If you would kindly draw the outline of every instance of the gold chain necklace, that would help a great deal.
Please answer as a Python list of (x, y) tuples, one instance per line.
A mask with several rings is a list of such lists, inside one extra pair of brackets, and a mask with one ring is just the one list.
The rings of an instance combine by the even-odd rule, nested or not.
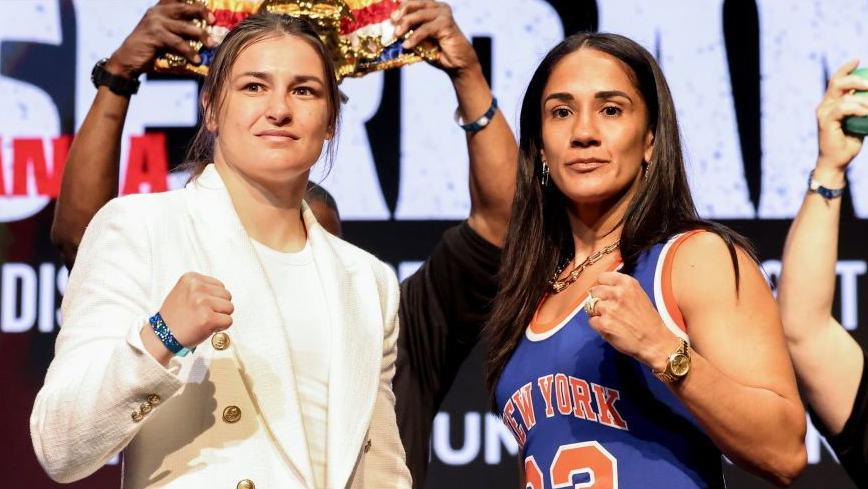
[(567, 276), (562, 279), (557, 279), (566, 267), (566, 263), (556, 271), (549, 283), (553, 293), (557, 294), (562, 291), (577, 280), (584, 271), (589, 267), (593, 265), (605, 256), (613, 252), (619, 247), (620, 239), (601, 249), (587, 257), (584, 261), (573, 268)]

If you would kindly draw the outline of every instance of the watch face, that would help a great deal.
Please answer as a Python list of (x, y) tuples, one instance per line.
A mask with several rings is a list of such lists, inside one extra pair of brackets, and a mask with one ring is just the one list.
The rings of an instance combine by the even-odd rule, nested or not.
[(672, 374), (678, 377), (682, 377), (688, 373), (690, 368), (690, 360), (688, 356), (682, 353), (677, 353), (670, 358), (669, 364), (670, 370)]

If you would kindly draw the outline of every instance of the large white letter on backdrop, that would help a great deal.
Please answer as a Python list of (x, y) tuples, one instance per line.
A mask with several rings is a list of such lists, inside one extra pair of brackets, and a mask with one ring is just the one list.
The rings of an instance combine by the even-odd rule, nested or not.
[[(50, 96), (37, 87), (14, 79), (0, 76), (0, 127), (0, 156), (2, 160), (0, 182), (6, 183), (6, 188), (0, 190), (0, 194), (9, 194), (12, 190), (13, 178), (13, 139), (18, 137), (25, 138), (40, 138), (45, 142), (59, 135), (60, 123), (58, 110)], [(4, 15), (0, 15), (0, 41), (20, 41), (59, 45), (63, 41), (57, 0), (35, 0), (31, 2), (13, 2), (3, 5)], [(33, 175), (27, 175), (27, 196), (0, 197), (0, 222), (14, 221), (30, 217), (44, 208), (51, 198), (45, 196), (38, 196)], [(49, 150), (46, 155), (46, 164), (50, 166), (53, 159)], [(50, 150), (52, 144), (44, 144), (45, 149)]]
[(702, 217), (719, 219), (753, 218), (755, 213), (745, 180), (723, 32), (722, 0), (696, 1), (662, 0), (651, 2), (640, 0), (609, 0), (599, 2), (600, 31), (620, 33), (637, 41), (653, 53), (660, 52), (660, 63), (672, 91), (682, 133), (688, 176), (694, 200)]
[[(420, 63), (403, 69), (402, 90), (401, 179), (396, 217), (400, 219), (459, 219), (467, 217), (470, 208), (468, 188), (468, 159), (464, 133), (452, 120), (457, 101), (447, 76), (434, 68)], [(533, 70), (547, 51), (563, 38), (563, 28), (559, 17), (549, 4), (540, 0), (500, 0), (496, 2), (482, 2), (478, 0), (456, 0), (451, 3), (457, 23), (469, 38), (487, 36), (492, 38), (492, 89), (507, 120), (513, 128), (517, 127), (517, 112), (524, 92)]]
[[(759, 209), (762, 218), (791, 218), (796, 214), (805, 192), (807, 177), (817, 158), (817, 127), (815, 111), (825, 91), (825, 75), (831, 76), (846, 60), (859, 56), (863, 64), (868, 63), (868, 3), (843, 0), (830, 0), (802, 2), (788, 2), (760, 0), (757, 4), (760, 19), (762, 91), (762, 143), (763, 151), (762, 196)], [(868, 155), (864, 150), (852, 166), (849, 175), (855, 213), (861, 218), (868, 216)]]

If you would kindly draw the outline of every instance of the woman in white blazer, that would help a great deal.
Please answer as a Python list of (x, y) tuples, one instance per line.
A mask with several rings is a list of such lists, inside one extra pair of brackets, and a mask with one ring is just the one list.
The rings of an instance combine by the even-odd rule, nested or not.
[(340, 103), (332, 61), (313, 28), (305, 22), (276, 16), (253, 16), (231, 31), (218, 49), (202, 91), (203, 123), (191, 149), (194, 177), (183, 191), (121, 197), (104, 206), (88, 227), (67, 286), (55, 356), (32, 411), (31, 430), (36, 455), (51, 478), (64, 483), (87, 477), (124, 449), (123, 488), (410, 488), (410, 480), (396, 426), (391, 382), (396, 356), (398, 289), (395, 274), (375, 257), (323, 231), (302, 199), (309, 171), (336, 130)]

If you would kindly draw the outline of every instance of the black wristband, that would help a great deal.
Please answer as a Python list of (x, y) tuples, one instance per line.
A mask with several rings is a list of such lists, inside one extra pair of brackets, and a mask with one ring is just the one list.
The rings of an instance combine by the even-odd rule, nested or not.
[(140, 85), (140, 81), (136, 79), (132, 79), (110, 73), (105, 67), (108, 59), (104, 58), (96, 63), (91, 74), (91, 80), (95, 87), (106, 86), (114, 93), (118, 95), (127, 97), (136, 94)]

